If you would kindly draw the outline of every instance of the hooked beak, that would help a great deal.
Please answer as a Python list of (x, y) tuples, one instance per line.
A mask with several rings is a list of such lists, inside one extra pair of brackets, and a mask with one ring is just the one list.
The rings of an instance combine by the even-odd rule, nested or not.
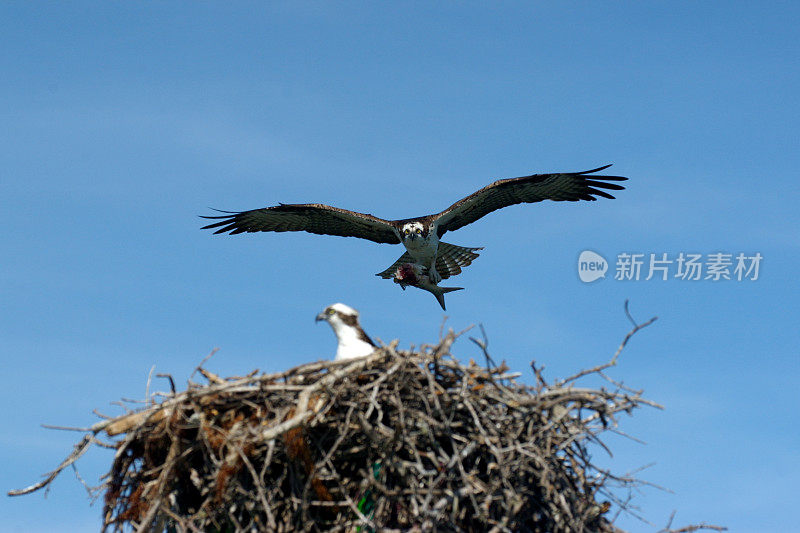
[(327, 318), (326, 314), (324, 312), (320, 312), (315, 318), (315, 323), (321, 321), (325, 321)]

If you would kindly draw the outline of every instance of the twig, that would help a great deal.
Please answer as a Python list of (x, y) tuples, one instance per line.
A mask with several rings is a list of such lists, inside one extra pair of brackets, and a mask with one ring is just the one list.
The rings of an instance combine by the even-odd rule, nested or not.
[(150, 396), (149, 392), (153, 373), (157, 365), (153, 365), (149, 371), (146, 383), (146, 389), (144, 402), (146, 403), (150, 403)]
[(607, 363), (583, 370), (567, 378), (556, 382), (556, 386), (563, 386), (580, 378), (590, 374), (599, 373), (611, 367), (616, 366), (619, 355), (625, 347), (630, 339), (639, 331), (655, 322), (659, 317), (655, 316), (641, 324), (637, 324), (631, 315), (628, 308), (629, 302), (626, 298), (624, 308), (626, 315), (633, 325), (633, 329), (629, 331), (621, 343), (612, 357)]
[(197, 372), (201, 369), (203, 365), (215, 355), (220, 348), (214, 348), (208, 355), (204, 357), (201, 361), (195, 368), (188, 378), (191, 380)]
[(84, 432), (91, 431), (91, 428), (81, 427), (61, 426), (57, 425), (41, 424), (41, 427), (48, 429), (68, 431)]
[(162, 373), (158, 373), (155, 377), (167, 378), (169, 381), (172, 395), (176, 395), (176, 390), (175, 383), (172, 376), (169, 374)]
[(71, 465), (86, 452), (91, 445), (92, 441), (91, 435), (85, 435), (79, 443), (75, 445), (73, 450), (67, 458), (55, 469), (48, 474), (44, 480), (25, 488), (21, 489), (8, 491), (8, 496), (18, 496), (31, 493), (45, 487), (57, 477), (64, 468)]

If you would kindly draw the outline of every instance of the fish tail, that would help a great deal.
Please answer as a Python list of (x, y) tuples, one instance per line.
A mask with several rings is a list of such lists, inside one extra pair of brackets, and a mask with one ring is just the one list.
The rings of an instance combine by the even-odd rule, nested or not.
[(436, 298), (442, 309), (446, 311), (445, 301), (444, 294), (455, 291), (464, 289), (461, 287), (436, 287), (436, 291), (431, 291)]

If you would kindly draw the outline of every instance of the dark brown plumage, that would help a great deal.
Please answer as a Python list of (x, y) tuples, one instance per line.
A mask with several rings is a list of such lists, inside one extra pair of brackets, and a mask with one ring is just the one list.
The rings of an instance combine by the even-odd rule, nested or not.
[(216, 216), (202, 216), (202, 218), (220, 220), (201, 229), (216, 229), (215, 234), (225, 233), (305, 231), (310, 233), (362, 238), (378, 243), (401, 244), (396, 231), (406, 223), (416, 221), (424, 222), (425, 234), (432, 223), (437, 223), (439, 238), (447, 231), (453, 231), (473, 222), (493, 211), (515, 204), (537, 202), (548, 199), (558, 201), (596, 200), (596, 196), (613, 199), (612, 195), (603, 190), (624, 190), (623, 186), (611, 182), (628, 180), (619, 176), (602, 176), (593, 174), (612, 166), (608, 165), (591, 170), (573, 173), (540, 174), (499, 180), (460, 200), (441, 212), (423, 217), (395, 220), (382, 219), (372, 215), (320, 204), (281, 204), (277, 206), (239, 212), (219, 211), (227, 214)]
[(499, 180), (460, 200), (432, 218), (438, 219), (438, 234), (440, 238), (445, 232), (456, 230), (481, 218), (491, 212), (508, 206), (523, 203), (533, 203), (548, 199), (558, 201), (597, 200), (594, 195), (610, 199), (616, 198), (601, 189), (624, 190), (623, 186), (610, 182), (627, 180), (627, 177), (590, 175), (612, 166), (607, 165), (595, 169), (574, 173), (539, 174)]
[(277, 232), (296, 231), (305, 231), (310, 233), (362, 238), (379, 243), (401, 244), (390, 222), (372, 215), (342, 209), (322, 204), (280, 204), (277, 206), (241, 212), (219, 211), (228, 214), (219, 216), (201, 216), (207, 219), (221, 219), (221, 221), (203, 227), (202, 229), (216, 229), (215, 234), (225, 233), (236, 234), (247, 232), (273, 231)]
[(405, 263), (416, 264), (425, 269), (434, 287), (443, 279), (458, 274), (478, 256), (476, 248), (460, 247), (439, 241), (444, 234), (469, 224), (496, 210), (516, 204), (539, 202), (545, 200), (564, 201), (595, 200), (599, 197), (614, 199), (608, 191), (624, 190), (623, 186), (615, 182), (626, 181), (626, 177), (596, 175), (611, 164), (583, 172), (540, 174), (499, 180), (456, 202), (443, 211), (422, 217), (393, 220), (382, 219), (370, 214), (361, 213), (321, 204), (285, 204), (242, 212), (230, 212), (222, 211), (222, 215), (201, 217), (217, 221), (202, 228), (214, 229), (216, 234), (225, 233), (305, 231), (310, 233), (362, 238), (378, 243), (403, 244), (407, 251), (391, 267), (377, 275), (390, 280), (398, 267)]
[(337, 313), (344, 324), (354, 329), (359, 339), (373, 346), (377, 346), (372, 340), (366, 333), (360, 325), (358, 315), (345, 314), (337, 311)]

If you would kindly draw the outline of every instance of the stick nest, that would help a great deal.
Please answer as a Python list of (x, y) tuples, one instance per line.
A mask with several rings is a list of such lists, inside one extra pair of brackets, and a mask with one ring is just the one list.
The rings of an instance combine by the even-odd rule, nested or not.
[[(622, 511), (636, 515), (630, 501), (633, 488), (648, 484), (629, 475), (616, 475), (595, 465), (588, 449), (610, 451), (600, 438), (608, 431), (617, 433), (617, 415), (645, 405), (662, 407), (606, 375), (631, 337), (657, 318), (638, 325), (625, 310), (634, 325), (609, 362), (548, 384), (533, 362), (533, 385), (521, 384), (505, 364), (495, 365), (482, 341), (471, 338), (482, 350), (486, 365), (460, 363), (449, 351), (457, 336), (451, 331), (436, 345), (408, 351), (397, 350), (397, 340), (364, 358), (310, 363), (280, 373), (223, 379), (198, 366), (206, 383), (189, 382), (187, 390), (178, 393), (170, 376), (171, 392), (148, 394), (147, 406), (114, 418), (108, 417), (89, 428), (66, 428), (86, 433), (68, 457), (41, 482), (7, 493), (14, 497), (47, 488), (57, 476), (95, 444), (116, 450), (113, 463), (101, 486), (88, 491), (104, 495), (103, 531), (229, 532), (250, 531), (410, 531), (621, 532), (613, 523)], [(724, 527), (703, 523), (672, 530), (672, 516), (661, 533), (684, 533), (701, 530), (725, 531)], [(593, 389), (576, 385), (591, 375), (611, 385)], [(110, 444), (97, 438), (102, 432), (115, 439)]]
[(548, 386), (538, 371), (534, 387), (519, 384), (505, 365), (494, 365), (462, 364), (448, 354), (455, 336), (451, 333), (437, 345), (416, 351), (399, 351), (394, 343), (363, 359), (307, 364), (279, 374), (224, 380), (203, 370), (210, 383), (192, 386), (149, 408), (103, 423), (109, 435), (122, 435), (105, 487), (105, 528), (119, 532), (129, 526), (139, 529), (199, 531), (431, 530), (446, 531), (616, 531), (604, 514), (615, 497), (611, 488), (634, 482), (595, 468), (586, 445), (615, 424), (615, 415), (648, 402), (629, 389), (597, 390), (576, 387), (568, 380)]

